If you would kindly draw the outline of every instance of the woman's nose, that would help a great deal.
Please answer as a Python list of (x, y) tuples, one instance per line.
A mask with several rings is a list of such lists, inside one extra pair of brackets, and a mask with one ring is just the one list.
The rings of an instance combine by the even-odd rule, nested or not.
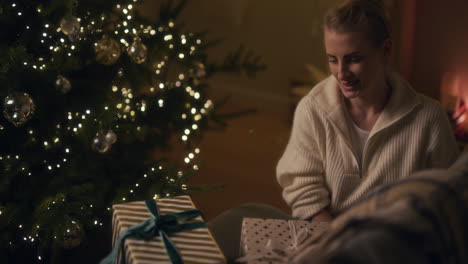
[(340, 62), (338, 66), (338, 79), (341, 80), (346, 79), (347, 75), (349, 74), (349, 70), (346, 64), (342, 62)]

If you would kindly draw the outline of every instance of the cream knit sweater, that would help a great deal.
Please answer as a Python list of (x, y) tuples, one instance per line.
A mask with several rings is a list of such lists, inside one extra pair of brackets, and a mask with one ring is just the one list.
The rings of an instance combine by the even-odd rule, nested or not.
[(459, 152), (446, 115), (437, 102), (412, 90), (409, 84), (394, 73), (389, 73), (387, 78), (392, 88), (391, 98), (372, 129), (362, 154), (362, 160), (357, 157), (345, 112), (344, 103), (335, 78), (332, 75), (314, 87), (311, 92), (302, 99), (296, 109), (291, 135), (286, 149), (277, 166), (277, 179), (283, 190), (283, 197), (292, 209), (293, 216), (302, 219), (309, 218), (325, 207), (333, 214), (338, 213), (379, 185), (389, 183), (405, 177), (416, 171), (427, 168), (448, 168), (456, 159)]

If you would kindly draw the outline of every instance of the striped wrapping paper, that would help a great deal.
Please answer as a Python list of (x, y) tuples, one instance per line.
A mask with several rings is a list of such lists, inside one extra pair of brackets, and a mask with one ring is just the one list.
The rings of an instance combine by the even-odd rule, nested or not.
[[(226, 263), (225, 258), (207, 227), (192, 230), (169, 234), (172, 241), (182, 256), (185, 264), (211, 264)], [(159, 236), (148, 241), (132, 239), (126, 239), (125, 246), (127, 264), (171, 264), (166, 252), (164, 245)], [(114, 247), (120, 233), (129, 227), (137, 224), (152, 217), (146, 206), (144, 201), (117, 204), (113, 206), (113, 245)], [(190, 197), (186, 195), (169, 198), (155, 199), (161, 215), (196, 209)], [(198, 216), (193, 221), (203, 221), (202, 217)]]

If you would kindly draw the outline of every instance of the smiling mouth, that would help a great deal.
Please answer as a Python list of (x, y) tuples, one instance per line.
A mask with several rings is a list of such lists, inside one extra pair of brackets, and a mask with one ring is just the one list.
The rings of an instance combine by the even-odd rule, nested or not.
[(351, 83), (340, 83), (341, 88), (345, 90), (354, 90), (358, 87), (359, 83), (358, 79), (357, 81), (355, 81)]

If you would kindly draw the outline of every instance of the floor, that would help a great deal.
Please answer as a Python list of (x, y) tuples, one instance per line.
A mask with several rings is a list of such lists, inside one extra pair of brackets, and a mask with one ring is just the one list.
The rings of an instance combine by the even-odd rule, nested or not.
[[(222, 131), (207, 131), (200, 147), (200, 171), (190, 180), (190, 184), (216, 184), (221, 183), (226, 186), (216, 190), (198, 192), (191, 194), (195, 204), (204, 214), (206, 220), (208, 221), (225, 210), (250, 202), (265, 203), (279, 208), (290, 213), (288, 206), (284, 202), (281, 196), (281, 189), (276, 180), (275, 173), (276, 165), (285, 147), (289, 137), (290, 129), (289, 121), (279, 115), (263, 111), (256, 112), (227, 120), (228, 126)], [(246, 109), (231, 105), (220, 110), (225, 113), (235, 113)]]

